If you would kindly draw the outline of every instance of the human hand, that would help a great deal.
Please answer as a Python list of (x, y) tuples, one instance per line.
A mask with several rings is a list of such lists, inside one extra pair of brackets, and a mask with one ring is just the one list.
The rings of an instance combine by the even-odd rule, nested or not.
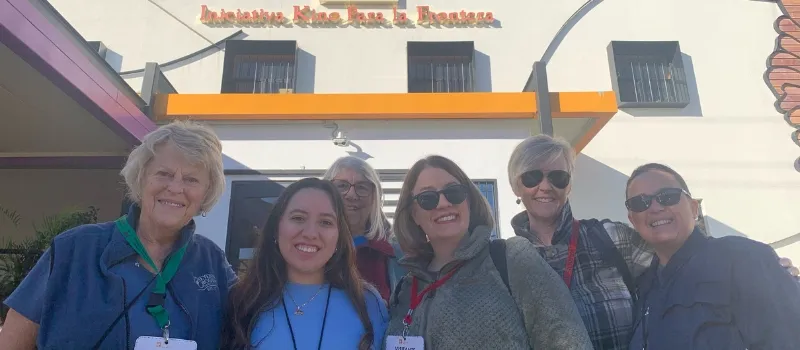
[(784, 267), (790, 274), (791, 275), (797, 279), (800, 279), (800, 269), (799, 269), (793, 265), (791, 260), (788, 258), (783, 257), (779, 259), (779, 261), (780, 265)]

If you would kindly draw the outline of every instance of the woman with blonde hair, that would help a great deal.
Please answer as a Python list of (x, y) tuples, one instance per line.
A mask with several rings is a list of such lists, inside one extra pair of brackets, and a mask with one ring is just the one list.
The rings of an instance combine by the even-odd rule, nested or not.
[(172, 122), (146, 135), (141, 145), (132, 151), (122, 172), (132, 203), (127, 214), (115, 221), (92, 225), (83, 225), (59, 234), (18, 288), (5, 302), (11, 309), (0, 337), (4, 349), (112, 349), (153, 348), (159, 343), (204, 349), (218, 348), (223, 313), (229, 287), (236, 281), (236, 277), (220, 248), (207, 238), (196, 234), (193, 218), (210, 210), (223, 193), (225, 184), (220, 140), (210, 128), (190, 122)]
[(405, 254), (400, 263), (410, 271), (397, 288), (390, 304), (391, 320), (387, 331), (386, 346), (391, 349), (402, 347), (417, 349), (556, 349), (583, 350), (592, 348), (585, 329), (565, 286), (527, 240), (519, 238), (489, 242), (494, 222), (489, 204), (465, 173), (452, 160), (439, 156), (430, 156), (416, 162), (409, 171), (403, 184), (395, 216), (394, 231)]
[(351, 156), (346, 156), (336, 160), (324, 174), (323, 179), (331, 181), (341, 194), (345, 204), (346, 218), (353, 236), (353, 241), (356, 248), (357, 267), (362, 277), (377, 288), (384, 300), (388, 301), (392, 291), (405, 272), (397, 262), (401, 254), (398, 244), (390, 240), (391, 229), (388, 221), (383, 211), (383, 191), (378, 173), (365, 161), (359, 158)]

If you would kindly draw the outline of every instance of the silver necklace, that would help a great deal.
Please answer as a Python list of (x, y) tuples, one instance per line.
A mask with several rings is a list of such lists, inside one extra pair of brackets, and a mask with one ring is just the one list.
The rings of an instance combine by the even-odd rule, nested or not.
[(287, 289), (287, 294), (290, 298), (293, 303), (296, 307), (294, 313), (295, 315), (302, 316), (304, 313), (302, 309), (305, 306), (313, 300), (320, 292), (323, 289), (324, 285), (323, 283), (314, 295), (307, 301), (301, 305), (298, 305), (297, 303)]

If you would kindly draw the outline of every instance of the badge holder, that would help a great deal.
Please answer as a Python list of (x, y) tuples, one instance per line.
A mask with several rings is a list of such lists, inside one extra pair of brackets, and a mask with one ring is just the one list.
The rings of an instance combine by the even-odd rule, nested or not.
[(179, 350), (197, 350), (197, 343), (191, 340), (175, 339), (170, 339), (169, 329), (170, 323), (167, 310), (165, 309), (166, 295), (166, 286), (175, 274), (188, 246), (188, 242), (182, 246), (168, 258), (163, 267), (160, 271), (143, 246), (135, 231), (127, 221), (127, 216), (123, 216), (116, 221), (117, 227), (131, 247), (156, 273), (156, 284), (149, 297), (146, 307), (147, 313), (151, 315), (162, 330), (162, 337), (140, 336), (136, 341), (134, 350), (170, 349)]
[(424, 339), (420, 336), (408, 336), (411, 317), (414, 309), (410, 309), (403, 320), (403, 330), (401, 336), (387, 336), (386, 350), (424, 350)]

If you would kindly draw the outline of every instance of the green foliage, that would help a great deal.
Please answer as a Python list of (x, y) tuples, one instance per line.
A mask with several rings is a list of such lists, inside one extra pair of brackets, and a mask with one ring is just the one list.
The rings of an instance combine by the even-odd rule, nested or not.
[[(15, 242), (11, 241), (0, 244), (0, 302), (11, 294), (35, 265), (43, 253), (58, 234), (78, 226), (97, 222), (98, 209), (93, 206), (87, 209), (70, 211), (43, 218), (41, 225), (34, 225), (35, 236), (24, 240)], [(17, 212), (0, 206), (0, 219), (9, 220), (15, 228), (20, 226), (21, 218)], [(0, 321), (2, 321), (7, 311), (0, 307)], [(0, 236), (10, 236), (1, 233)]]

